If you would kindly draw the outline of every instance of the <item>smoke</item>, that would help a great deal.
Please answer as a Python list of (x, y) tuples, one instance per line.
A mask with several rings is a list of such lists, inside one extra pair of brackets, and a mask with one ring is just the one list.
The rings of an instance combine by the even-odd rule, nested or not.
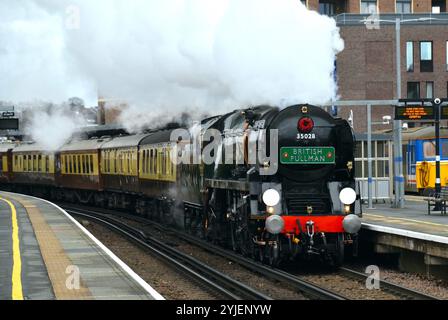
[(87, 125), (87, 121), (82, 114), (68, 110), (67, 106), (63, 105), (55, 105), (41, 102), (33, 104), (35, 105), (21, 106), (24, 109), (23, 114), (25, 122), (24, 128), (24, 132), (38, 142), (46, 150), (51, 151), (56, 150), (64, 144), (79, 127)]
[(219, 113), (250, 105), (271, 104), (283, 106), (295, 103), (325, 103), (337, 97), (337, 88), (333, 75), (335, 57), (344, 47), (334, 20), (307, 10), (298, 0), (135, 0), (131, 1), (119, 0), (11, 0), (0, 2), (0, 67), (6, 77), (0, 77), (0, 100), (26, 101), (34, 99), (61, 101), (73, 96), (79, 96), (88, 102), (95, 101), (97, 94), (126, 101), (130, 106), (122, 111), (120, 119), (129, 129), (146, 126), (156, 119), (169, 118), (188, 110), (195, 115)]

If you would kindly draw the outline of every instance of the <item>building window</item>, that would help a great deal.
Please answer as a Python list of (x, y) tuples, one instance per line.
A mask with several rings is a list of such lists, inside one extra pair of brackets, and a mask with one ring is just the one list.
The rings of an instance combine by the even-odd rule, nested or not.
[(437, 14), (442, 12), (446, 12), (446, 7), (445, 0), (432, 0), (432, 13)]
[(433, 72), (433, 61), (432, 46), (432, 42), (428, 41), (424, 41), (420, 42), (420, 72)]
[(335, 13), (335, 4), (333, 1), (327, 0), (329, 1), (319, 1), (319, 13), (325, 15), (329, 16), (333, 16)]
[(406, 71), (410, 72), (414, 71), (414, 44), (412, 41), (408, 41), (406, 44)]
[(434, 83), (432, 82), (426, 82), (426, 98), (430, 99), (434, 98)]
[(396, 0), (396, 13), (401, 13), (405, 14), (408, 13), (412, 13), (412, 0)]
[(418, 82), (408, 82), (407, 85), (407, 98), (410, 99), (420, 99), (420, 83)]
[(361, 0), (361, 13), (364, 14), (372, 14), (377, 13), (377, 1), (375, 0)]
[(446, 41), (446, 69), (448, 72), (448, 41)]

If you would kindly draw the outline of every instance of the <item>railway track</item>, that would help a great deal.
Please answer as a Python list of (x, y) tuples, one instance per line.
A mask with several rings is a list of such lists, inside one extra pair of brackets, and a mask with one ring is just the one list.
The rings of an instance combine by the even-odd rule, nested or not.
[(66, 210), (69, 214), (87, 219), (101, 224), (113, 230), (142, 247), (171, 265), (188, 276), (204, 285), (225, 298), (237, 300), (247, 299), (254, 300), (273, 300), (270, 297), (242, 283), (237, 281), (218, 271), (208, 266), (202, 262), (159, 241), (147, 235), (139, 229), (129, 226), (114, 218), (100, 213), (82, 212), (75, 210)]
[[(438, 300), (438, 298), (407, 288), (381, 279), (380, 284), (380, 288), (386, 292), (388, 292), (394, 295), (402, 297), (403, 299), (412, 300)], [(357, 279), (362, 282), (366, 282), (368, 275), (346, 267), (339, 268), (339, 272), (345, 275), (350, 278)]]
[[(176, 236), (196, 245), (201, 248), (214, 254), (225, 258), (234, 262), (253, 272), (257, 273), (270, 279), (284, 283), (307, 296), (309, 299), (330, 300), (347, 300), (347, 297), (312, 283), (279, 269), (273, 268), (244, 257), (238, 254), (214, 245), (200, 239), (194, 236), (182, 233), (176, 233)], [(136, 220), (138, 222), (152, 225), (166, 232), (174, 232), (169, 228), (165, 227), (155, 222), (143, 218), (137, 217), (122, 213), (117, 212), (117, 214), (128, 219)], [(86, 218), (92, 214), (90, 210), (69, 207), (65, 206), (65, 210), (71, 214), (80, 216), (87, 215)], [(104, 213), (95, 212), (94, 215), (99, 215), (104, 216)], [(153, 239), (164, 246), (173, 249), (157, 240)]]
[[(181, 232), (176, 230), (175, 235), (180, 238), (214, 254), (218, 255), (237, 263), (252, 271), (260, 274), (269, 278), (292, 286), (298, 291), (304, 294), (311, 299), (338, 300), (347, 300), (348, 298), (341, 294), (317, 284), (312, 281), (303, 279), (300, 275), (296, 275), (279, 269), (270, 267), (250, 259), (244, 257), (234, 252), (212, 244), (192, 235)], [(381, 280), (380, 285), (381, 290), (403, 299), (412, 300), (436, 300), (437, 298), (387, 281)], [(164, 232), (174, 233), (173, 229), (162, 225), (156, 222), (140, 217), (120, 212), (112, 211), (107, 212), (144, 224), (150, 225)], [(365, 283), (368, 275), (342, 266), (338, 271), (338, 274), (350, 279)], [(87, 210), (78, 208), (74, 209), (66, 207), (68, 212), (72, 214), (72, 210), (84, 212)]]

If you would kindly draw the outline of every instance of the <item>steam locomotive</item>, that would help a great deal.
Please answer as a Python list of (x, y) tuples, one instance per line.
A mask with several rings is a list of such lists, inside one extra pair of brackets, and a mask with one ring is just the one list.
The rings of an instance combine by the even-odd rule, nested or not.
[(88, 139), (73, 139), (56, 151), (43, 150), (38, 144), (4, 145), (0, 147), (0, 181), (2, 188), (61, 201), (78, 202), (103, 207), (131, 210), (139, 215), (179, 226), (187, 231), (275, 266), (284, 260), (299, 258), (317, 258), (330, 264), (339, 265), (343, 262), (345, 249), (351, 247), (356, 254), (358, 232), (361, 225), (361, 207), (359, 193), (354, 177), (354, 135), (347, 121), (333, 117), (321, 108), (309, 105), (295, 105), (282, 109), (270, 106), (259, 106), (205, 119), (189, 128), (173, 127), (132, 135), (92, 137)]

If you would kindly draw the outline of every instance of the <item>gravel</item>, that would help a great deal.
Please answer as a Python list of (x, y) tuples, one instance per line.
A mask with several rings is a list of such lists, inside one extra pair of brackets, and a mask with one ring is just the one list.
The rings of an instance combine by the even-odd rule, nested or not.
[[(299, 300), (307, 299), (302, 294), (282, 283), (270, 280), (226, 259), (216, 255), (184, 240), (169, 232), (163, 232), (150, 225), (143, 225), (138, 222), (123, 218), (126, 222), (139, 228), (146, 229), (147, 233), (206, 263), (212, 267), (227, 274), (233, 278), (246, 284), (276, 299)], [(364, 282), (333, 272), (327, 272), (319, 270), (315, 272), (306, 269), (297, 275), (306, 280), (338, 293), (350, 299), (359, 300), (394, 300), (402, 298), (381, 290), (367, 289)], [(163, 273), (170, 270), (157, 259), (151, 258), (156, 262), (151, 264), (157, 265), (153, 271), (143, 262), (142, 277), (168, 299), (214, 299), (211, 295), (184, 278), (180, 275), (167, 275)], [(406, 273), (388, 268), (381, 267), (381, 278), (390, 282), (443, 299), (448, 299), (448, 283), (443, 281), (414, 274)], [(132, 246), (139, 251), (131, 261), (125, 258), (122, 259), (132, 267), (133, 259), (145, 260), (148, 255), (138, 247), (128, 243), (127, 246)], [(98, 235), (99, 239), (109, 246), (102, 238), (114, 237), (108, 229), (97, 225), (96, 228), (100, 227), (104, 230), (99, 232), (103, 235)], [(120, 257), (120, 250), (125, 257), (128, 253), (127, 249), (123, 249), (118, 246), (116, 254)], [(363, 272), (362, 265), (349, 266)]]
[(147, 253), (147, 252), (123, 237), (113, 232), (99, 224), (91, 222), (86, 223), (82, 222), (90, 232), (129, 266), (133, 270), (165, 298), (171, 300), (212, 300), (222, 297), (217, 297), (212, 293), (189, 279), (184, 275), (173, 269), (163, 262)]
[(257, 274), (236, 263), (191, 244), (170, 233), (163, 233), (156, 228), (147, 225), (147, 226), (142, 227), (142, 225), (133, 221), (125, 220), (129, 223), (139, 227), (155, 238), (169, 244), (179, 250), (194, 257), (199, 260), (204, 262), (211, 267), (228, 275), (234, 279), (246, 284), (251, 287), (262, 292), (275, 299), (286, 300), (303, 300), (307, 299), (306, 297), (295, 289), (285, 285), (277, 281), (270, 280), (263, 276)]
[[(448, 299), (448, 282), (444, 280), (437, 279), (433, 277), (430, 277), (423, 275), (405, 272), (394, 269), (390, 267), (382, 266), (380, 264), (380, 275), (381, 279), (386, 281), (412, 289), (441, 299)], [(355, 264), (350, 267), (364, 273), (365, 265)]]

